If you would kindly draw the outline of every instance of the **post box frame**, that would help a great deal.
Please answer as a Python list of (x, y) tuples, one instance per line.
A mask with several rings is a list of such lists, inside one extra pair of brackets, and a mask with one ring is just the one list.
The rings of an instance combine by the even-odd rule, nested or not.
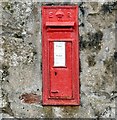
[[(42, 81), (43, 88), (42, 86), (43, 92), (43, 105), (79, 105), (80, 103), (80, 89), (79, 72), (79, 39), (78, 18), (78, 6), (76, 5), (72, 5), (74, 6), (42, 6), (42, 77), (43, 83)], [(49, 51), (50, 51), (49, 47), (49, 43), (51, 42), (55, 42), (55, 39), (47, 37), (47, 32), (52, 32), (57, 30), (53, 29), (47, 29), (48, 25), (49, 27), (54, 26), (66, 26), (68, 25), (72, 27), (72, 29), (66, 29), (66, 31), (74, 31), (75, 37), (73, 40), (72, 38), (66, 39), (59, 39), (59, 41), (70, 42), (71, 42), (72, 48), (72, 55), (74, 58), (72, 60), (72, 75), (73, 79), (72, 80), (73, 94), (72, 98), (68, 99), (59, 98), (55, 97), (55, 98), (50, 96), (49, 93), (50, 86), (49, 75), (49, 56)], [(74, 9), (76, 13), (75, 15), (76, 17), (74, 21), (70, 22), (54, 22), (46, 21), (45, 14), (45, 9), (56, 9), (54, 8), (59, 9)], [(57, 29), (59, 33), (61, 31), (61, 29)], [(63, 29), (62, 29), (63, 32), (65, 30)]]

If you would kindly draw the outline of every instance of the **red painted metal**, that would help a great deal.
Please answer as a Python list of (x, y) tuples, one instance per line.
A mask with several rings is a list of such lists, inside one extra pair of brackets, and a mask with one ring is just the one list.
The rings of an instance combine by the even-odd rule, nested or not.
[[(80, 104), (79, 85), (79, 50), (78, 21), (78, 7), (76, 6), (42, 6), (42, 68), (43, 74), (42, 72), (43, 82), (43, 105), (78, 105)], [(54, 58), (56, 55), (54, 46), (57, 42), (59, 48), (61, 45), (59, 47), (59, 44), (63, 44), (62, 46), (65, 46), (62, 53), (61, 52), (58, 57), (65, 56), (65, 59), (61, 60), (60, 63), (65, 61), (65, 65), (56, 66), (55, 63), (55, 58)], [(65, 52), (64, 54), (64, 50), (65, 48)]]

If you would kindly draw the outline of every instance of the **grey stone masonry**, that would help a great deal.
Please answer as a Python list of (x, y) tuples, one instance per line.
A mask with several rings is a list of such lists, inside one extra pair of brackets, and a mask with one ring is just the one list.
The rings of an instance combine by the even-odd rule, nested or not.
[[(35, 0), (35, 2), (31, 0), (26, 0), (18, 2), (17, 0), (8, 0), (0, 2), (0, 28), (1, 26), (0, 35), (0, 99), (0, 111), (1, 113), (0, 118), (98, 118), (116, 118), (115, 113), (116, 107), (115, 100), (117, 96), (116, 82), (116, 78), (117, 50), (117, 31), (117, 25), (117, 0), (110, 2), (73, 2), (74, 0), (62, 2), (39, 2)], [(46, 5), (72, 5), (74, 4), (79, 6), (79, 13), (78, 17), (79, 23), (80, 51), (80, 92), (81, 102), (80, 106), (42, 106), (42, 48), (41, 25), (41, 6)]]

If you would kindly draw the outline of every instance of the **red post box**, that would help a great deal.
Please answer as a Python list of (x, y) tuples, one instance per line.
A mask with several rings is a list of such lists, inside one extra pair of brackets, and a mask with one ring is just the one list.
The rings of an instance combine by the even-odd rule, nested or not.
[(79, 48), (78, 27), (78, 7), (76, 6), (43, 6), (42, 9), (42, 67), (43, 87), (43, 105), (79, 105), (79, 101), (80, 97), (79, 92)]

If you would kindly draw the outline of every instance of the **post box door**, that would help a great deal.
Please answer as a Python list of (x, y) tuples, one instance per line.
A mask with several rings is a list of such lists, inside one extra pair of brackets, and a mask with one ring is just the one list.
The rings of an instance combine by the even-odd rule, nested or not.
[(64, 98), (68, 99), (72, 98), (72, 73), (71, 68), (72, 64), (71, 60), (72, 62), (72, 49), (71, 42), (63, 42), (58, 41), (54, 42), (50, 42), (49, 45), (50, 49), (49, 47), (50, 52), (49, 50), (49, 55), (50, 59), (49, 57), (50, 62), (49, 66), (50, 74), (50, 96), (54, 98)]

